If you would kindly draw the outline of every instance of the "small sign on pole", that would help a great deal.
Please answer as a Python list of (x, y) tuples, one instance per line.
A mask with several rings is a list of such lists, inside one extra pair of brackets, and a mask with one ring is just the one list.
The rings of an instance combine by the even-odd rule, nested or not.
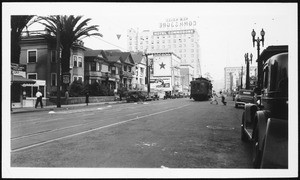
[(63, 75), (63, 83), (65, 84), (69, 84), (70, 79), (69, 81), (69, 75)]

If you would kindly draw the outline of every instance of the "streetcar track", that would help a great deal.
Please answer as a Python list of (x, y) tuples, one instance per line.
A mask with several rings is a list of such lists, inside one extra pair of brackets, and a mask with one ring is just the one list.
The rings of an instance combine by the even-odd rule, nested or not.
[(126, 120), (118, 122), (103, 126), (94, 128), (77, 133), (68, 135), (61, 137), (48, 140), (40, 142), (25, 146), (17, 148), (11, 150), (11, 153), (17, 152), (23, 150), (24, 150), (42, 145), (56, 141), (72, 137), (79, 135), (85, 134), (91, 132), (106, 128), (122, 124), (136, 120), (137, 120), (163, 113), (179, 109), (190, 105), (191, 104), (186, 104), (186, 105), (161, 111), (144, 115)]
[(134, 113), (126, 115), (115, 117), (110, 118), (101, 120), (89, 121), (87, 123), (83, 123), (74, 125), (61, 128), (51, 129), (41, 131), (30, 134), (27, 134), (22, 136), (12, 137), (11, 140), (16, 140), (25, 138), (39, 135), (51, 132), (53, 132), (66, 129), (73, 128), (79, 126), (85, 125), (89, 125), (95, 122), (97, 122), (107, 120), (121, 117), (133, 115), (141, 113), (142, 112), (137, 112), (139, 113)]

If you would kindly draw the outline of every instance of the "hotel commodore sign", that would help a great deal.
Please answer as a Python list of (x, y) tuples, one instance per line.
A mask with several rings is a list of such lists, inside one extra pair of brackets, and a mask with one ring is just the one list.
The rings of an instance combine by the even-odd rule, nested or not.
[(190, 20), (186, 17), (182, 17), (178, 18), (169, 18), (165, 20), (167, 21), (160, 23), (159, 24), (159, 28), (180, 28), (189, 27), (193, 27), (197, 25), (196, 20)]
[(154, 37), (155, 36), (164, 35), (169, 35), (184, 34), (192, 34), (196, 31), (192, 29), (188, 29), (186, 30), (181, 30), (165, 31), (159, 31), (153, 32)]

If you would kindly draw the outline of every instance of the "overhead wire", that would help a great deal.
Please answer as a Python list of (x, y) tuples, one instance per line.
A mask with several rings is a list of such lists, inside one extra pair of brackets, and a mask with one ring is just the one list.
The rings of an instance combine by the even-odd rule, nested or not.
[(107, 41), (96, 36), (95, 37), (100, 40), (113, 46), (117, 47), (126, 51), (128, 50), (124, 48), (116, 45)]

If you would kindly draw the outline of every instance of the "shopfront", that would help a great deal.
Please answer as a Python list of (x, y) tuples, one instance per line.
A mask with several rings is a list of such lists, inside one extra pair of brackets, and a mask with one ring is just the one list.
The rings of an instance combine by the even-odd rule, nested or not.
[(18, 108), (23, 107), (23, 98), (24, 100), (23, 92), (24, 90), (23, 85), (26, 84), (31, 85), (29, 84), (33, 84), (36, 82), (33, 80), (24, 78), (23, 76), (17, 75), (12, 75), (11, 88), (11, 104), (12, 108)]
[(46, 100), (45, 96), (46, 92), (46, 84), (45, 80), (32, 80), (36, 83), (32, 84), (30, 84), (26, 83), (22, 85), (23, 89), (22, 95), (23, 93), (22, 107), (34, 107), (35, 105), (36, 99), (35, 95), (38, 90), (41, 90), (43, 96), (42, 100), (44, 105), (46, 105)]

